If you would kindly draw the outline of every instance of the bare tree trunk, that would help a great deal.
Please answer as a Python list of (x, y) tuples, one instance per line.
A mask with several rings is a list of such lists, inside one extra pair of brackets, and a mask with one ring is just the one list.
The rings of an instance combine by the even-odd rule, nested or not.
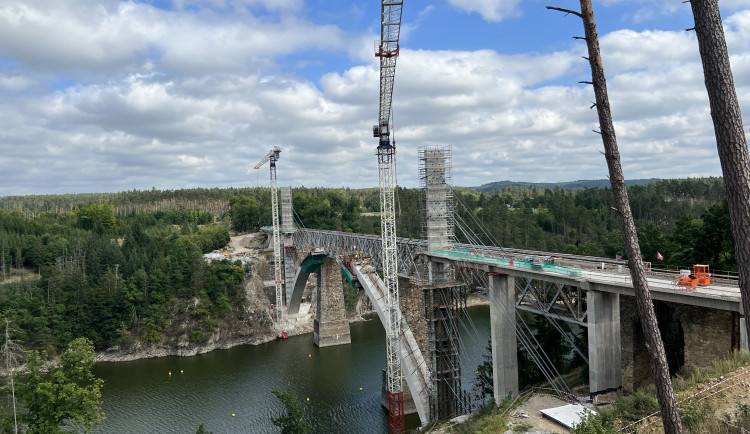
[[(739, 272), (739, 282), (743, 311), (750, 312), (750, 159), (742, 119), (735, 88), (718, 4), (718, 0), (692, 0), (691, 4), (695, 21), (695, 27), (713, 121), (718, 152), (722, 169)], [(750, 335), (750, 321), (745, 321), (749, 337)]]
[(600, 127), (615, 205), (628, 259), (628, 264), (633, 283), (637, 307), (645, 338), (655, 382), (665, 434), (682, 433), (682, 427), (667, 362), (664, 348), (650, 294), (631, 209), (629, 202), (607, 94), (607, 87), (601, 57), (596, 26), (591, 0), (580, 0), (581, 12), (572, 11), (548, 6), (548, 9), (559, 10), (579, 16), (583, 21), (592, 75), (592, 83), (595, 94)]
[(2, 243), (2, 247), (0, 250), (0, 268), (2, 268), (2, 273), (3, 281), (7, 279), (6, 273), (5, 256), (5, 242), (3, 238)]

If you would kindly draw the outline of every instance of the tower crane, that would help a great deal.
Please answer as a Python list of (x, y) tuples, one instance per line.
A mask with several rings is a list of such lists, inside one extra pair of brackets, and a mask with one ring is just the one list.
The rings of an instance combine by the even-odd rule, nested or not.
[(280, 233), (279, 225), (277, 192), (276, 173), (276, 162), (279, 158), (281, 150), (279, 146), (274, 146), (266, 155), (263, 159), (254, 166), (254, 169), (260, 169), (266, 162), (270, 162), (270, 179), (273, 234), (274, 266), (276, 304), (274, 306), (274, 315), (277, 327), (281, 327), (283, 300), (281, 262)]
[(394, 197), (394, 178), (395, 140), (391, 145), (389, 127), (390, 123), (392, 96), (396, 63), (399, 52), (399, 40), (403, 0), (381, 0), (381, 38), (375, 45), (375, 56), (380, 59), (380, 99), (378, 124), (373, 127), (373, 136), (379, 139), (376, 152), (379, 168), (379, 184), (381, 204), (381, 228), (383, 280), (387, 290), (386, 302), (387, 374), (387, 384), (389, 399), (389, 420), (391, 433), (405, 433), (403, 401), (403, 376), (400, 358), (400, 308), (398, 287)]

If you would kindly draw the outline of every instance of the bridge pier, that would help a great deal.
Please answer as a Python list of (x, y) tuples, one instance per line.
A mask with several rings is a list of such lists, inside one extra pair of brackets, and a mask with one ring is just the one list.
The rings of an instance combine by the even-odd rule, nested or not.
[(493, 373), (494, 398), (497, 405), (501, 405), (504, 399), (509, 396), (517, 397), (519, 393), (518, 366), (515, 309), (515, 280), (512, 275), (489, 275), (489, 289), (491, 334)]
[(744, 316), (740, 316), (739, 321), (740, 346), (740, 350), (744, 349), (748, 349), (748, 340), (746, 324), (746, 319)]
[(347, 321), (343, 294), (341, 269), (336, 261), (329, 257), (322, 266), (317, 274), (317, 310), (314, 322), (314, 344), (320, 348), (351, 343), (351, 339), (348, 319)]
[(622, 387), (621, 344), (620, 315), (620, 302), (618, 294), (590, 290), (586, 292), (588, 315), (587, 320), (590, 393), (592, 397), (599, 394), (615, 391)]
[[(739, 318), (735, 319), (735, 314), (731, 312), (681, 305), (679, 309), (679, 318), (684, 332), (684, 364), (688, 367), (700, 367), (709, 366), (716, 357), (724, 356), (736, 349), (740, 349), (741, 331)], [(739, 333), (734, 331), (740, 328)]]

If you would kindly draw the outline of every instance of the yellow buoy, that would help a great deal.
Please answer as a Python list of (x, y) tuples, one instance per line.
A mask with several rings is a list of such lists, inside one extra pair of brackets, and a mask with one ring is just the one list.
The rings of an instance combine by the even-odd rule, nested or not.
[(361, 386), (359, 389), (361, 392), (363, 390)]
[(184, 370), (181, 370), (180, 373), (183, 374)]
[(309, 403), (310, 398), (309, 397), (305, 399), (308, 401)]
[(171, 377), (172, 374), (170, 370), (168, 373), (168, 375), (170, 375)]
[(235, 413), (232, 413), (232, 417), (235, 417)]
[(311, 358), (311, 354), (308, 354), (308, 357)]

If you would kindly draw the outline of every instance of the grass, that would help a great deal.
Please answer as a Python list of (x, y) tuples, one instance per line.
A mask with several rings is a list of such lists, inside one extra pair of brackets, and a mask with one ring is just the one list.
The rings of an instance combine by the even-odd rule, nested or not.
[[(733, 414), (726, 415), (723, 419), (713, 416), (720, 408), (714, 405), (712, 400), (701, 401), (684, 399), (694, 392), (698, 385), (734, 372), (743, 367), (750, 366), (750, 351), (736, 351), (724, 358), (716, 360), (708, 367), (683, 369), (673, 379), (673, 385), (678, 397), (683, 426), (686, 433), (739, 433), (743, 429), (750, 429), (750, 405), (737, 401), (737, 408)], [(609, 408), (600, 409), (598, 416), (586, 418), (572, 433), (579, 434), (607, 434), (616, 432), (615, 427), (623, 427), (658, 411), (659, 408), (654, 385), (650, 385), (640, 389), (634, 393), (620, 398)], [(659, 430), (658, 424), (648, 429), (639, 431), (651, 432), (651, 429)], [(725, 399), (725, 395), (718, 395)]]

